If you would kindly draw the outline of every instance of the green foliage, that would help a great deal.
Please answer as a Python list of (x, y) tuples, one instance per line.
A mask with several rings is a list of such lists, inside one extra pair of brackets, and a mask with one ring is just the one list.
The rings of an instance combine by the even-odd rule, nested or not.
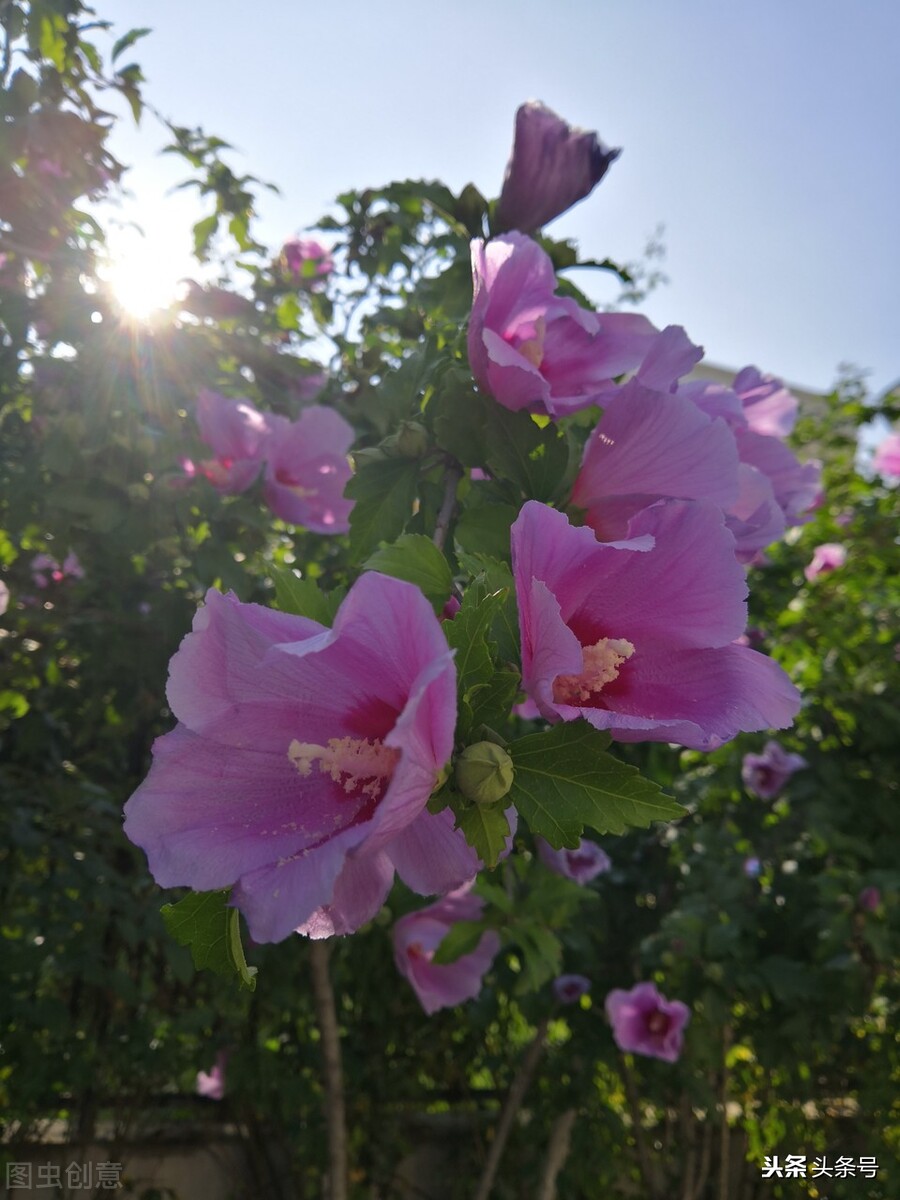
[(229, 893), (227, 889), (223, 891), (189, 894), (177, 903), (164, 905), (161, 912), (167, 930), (181, 945), (190, 947), (193, 964), (198, 969), (207, 969), (227, 977), (237, 976), (241, 986), (255, 990), (257, 968), (248, 968), (241, 940), (238, 910), (227, 906)]
[(664, 794), (658, 784), (641, 776), (637, 769), (606, 753), (610, 738), (581, 721), (561, 724), (541, 733), (533, 734), (512, 743), (508, 748), (516, 770), (510, 797), (533, 832), (545, 838), (554, 848), (576, 847), (585, 825), (603, 833), (623, 833), (628, 826), (647, 827), (651, 822), (678, 818), (684, 810)]

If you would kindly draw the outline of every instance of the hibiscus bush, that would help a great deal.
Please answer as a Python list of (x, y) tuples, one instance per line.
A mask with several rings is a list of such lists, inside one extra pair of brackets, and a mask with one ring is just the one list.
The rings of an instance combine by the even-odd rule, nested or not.
[(120, 62), (145, 29), (116, 36), (76, 0), (43, 0), (4, 8), (0, 190), (0, 408), (4, 444), (0, 521), (4, 660), (0, 686), (4, 993), (0, 1003), (0, 1108), (9, 1158), (59, 1118), (82, 1145), (100, 1133), (116, 1149), (166, 1119), (198, 1136), (223, 1113), (239, 1128), (252, 1177), (235, 1195), (522, 1196), (648, 1195), (653, 1200), (754, 1195), (898, 1196), (896, 1082), (898, 806), (896, 455), (889, 440), (870, 466), (856, 462), (859, 429), (895, 411), (850, 376), (807, 412), (778, 380), (749, 366), (724, 385), (693, 375), (703, 352), (679, 326), (658, 330), (640, 313), (598, 311), (571, 279), (576, 265), (631, 281), (628, 270), (542, 232), (604, 177), (619, 154), (535, 102), (521, 107), (499, 200), (419, 180), (345, 193), (314, 230), (271, 251), (255, 239), (253, 178), (234, 174), (222, 139), (164, 122), (167, 140), (212, 208), (193, 230), (202, 279), (146, 324), (129, 320), (104, 278), (104, 205), (124, 171), (105, 144), (116, 104), (143, 111), (140, 67)]

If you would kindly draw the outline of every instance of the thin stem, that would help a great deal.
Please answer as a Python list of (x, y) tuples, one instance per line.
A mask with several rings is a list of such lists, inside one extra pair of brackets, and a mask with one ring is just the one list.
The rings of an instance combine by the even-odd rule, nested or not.
[(437, 548), (443, 550), (456, 502), (456, 492), (463, 473), (461, 465), (453, 459), (448, 463), (443, 477), (444, 489), (444, 494), (441, 506), (437, 518), (433, 537), (433, 541)]
[(545, 1016), (539, 1024), (534, 1038), (528, 1048), (508, 1093), (474, 1200), (488, 1200), (505, 1146), (544, 1047), (550, 1017)]
[(314, 1000), (322, 1044), (329, 1157), (328, 1200), (347, 1200), (348, 1192), (347, 1169), (347, 1139), (340, 1042), (334, 997), (329, 972), (330, 947), (324, 941), (311, 941), (310, 954)]
[(546, 1154), (542, 1178), (536, 1196), (536, 1200), (556, 1200), (556, 1180), (566, 1161), (570, 1150), (571, 1136), (576, 1117), (576, 1110), (572, 1108), (562, 1113), (553, 1124)]

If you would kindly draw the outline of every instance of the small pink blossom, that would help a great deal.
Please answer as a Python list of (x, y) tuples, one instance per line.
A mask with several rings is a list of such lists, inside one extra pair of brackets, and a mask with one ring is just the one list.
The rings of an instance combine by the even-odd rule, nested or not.
[(398, 970), (411, 984), (423, 1008), (429, 1015), (442, 1008), (455, 1006), (478, 995), (481, 989), (483, 976), (490, 967), (500, 948), (500, 939), (495, 931), (485, 931), (474, 950), (447, 964), (435, 965), (432, 960), (437, 949), (455, 923), (462, 921), (478, 921), (483, 913), (484, 901), (470, 892), (470, 882), (428, 907), (408, 914), (396, 922), (393, 932), (395, 962)]
[(276, 415), (269, 418), (269, 434), (265, 444), (266, 466), (264, 489), (265, 499), (275, 514), (284, 520), (319, 533), (343, 533), (347, 531), (353, 502), (344, 498), (343, 493), (352, 473), (347, 453), (355, 437), (353, 427), (331, 408), (312, 406), (302, 411), (294, 423)]
[(771, 799), (777, 795), (795, 772), (808, 766), (808, 762), (800, 754), (786, 752), (778, 742), (771, 740), (766, 743), (761, 754), (748, 753), (744, 756), (742, 764), (742, 779), (748, 791), (764, 799)]
[(562, 417), (593, 404), (616, 376), (639, 367), (658, 332), (644, 316), (627, 313), (595, 313), (582, 308), (572, 299), (555, 295), (557, 280), (550, 257), (534, 242), (520, 233), (511, 233), (486, 243), (477, 239), (472, 244), (474, 295), (468, 333), (468, 358), (479, 388), (509, 409)]
[(46, 588), (51, 583), (58, 583), (67, 578), (83, 579), (85, 573), (75, 552), (70, 552), (61, 564), (53, 557), (45, 553), (38, 554), (32, 559), (31, 570), (33, 581), (40, 588)]
[(652, 983), (640, 983), (628, 991), (616, 988), (607, 996), (605, 1006), (612, 1028), (614, 1040), (621, 1050), (673, 1062), (679, 1058), (683, 1044), (683, 1032), (690, 1019), (690, 1010), (682, 1001), (668, 1001)]
[(309, 238), (298, 238), (285, 242), (281, 251), (280, 260), (285, 271), (290, 275), (302, 286), (313, 288), (322, 286), (326, 277), (334, 270), (334, 262), (330, 251), (316, 240)]
[(540, 860), (552, 871), (581, 885), (585, 885), (600, 874), (609, 870), (612, 865), (610, 858), (602, 848), (594, 842), (583, 838), (576, 849), (555, 850), (545, 839), (538, 837), (535, 842)]
[(804, 575), (808, 582), (812, 582), (821, 575), (829, 573), (841, 567), (845, 564), (847, 556), (846, 548), (841, 544), (835, 543), (825, 543), (815, 548), (812, 560), (804, 569)]
[(874, 885), (869, 885), (861, 890), (857, 897), (857, 905), (862, 911), (875, 912), (879, 908), (882, 902), (882, 897), (880, 889)]
[(754, 366), (748, 366), (737, 374), (732, 385), (734, 391), (741, 401), (748, 427), (754, 432), (766, 436), (785, 438), (790, 434), (796, 421), (799, 407), (797, 399), (777, 377), (763, 374)]
[(209, 1072), (199, 1071), (196, 1077), (195, 1091), (198, 1095), (212, 1100), (220, 1101), (224, 1098), (226, 1085), (225, 1072), (228, 1056), (227, 1051), (220, 1051), (216, 1056), (215, 1063)]
[(555, 997), (560, 1003), (567, 1004), (575, 1003), (590, 990), (591, 982), (587, 977), (579, 974), (566, 974), (558, 977), (553, 981), (553, 990)]
[(873, 469), (886, 478), (900, 479), (900, 433), (895, 432), (887, 436), (876, 449), (873, 458)]
[(590, 194), (621, 150), (605, 148), (596, 134), (572, 127), (541, 102), (530, 101), (520, 106), (516, 114), (514, 143), (497, 208), (497, 219), (500, 230), (516, 229), (526, 233), (538, 230)]
[(329, 629), (312, 620), (245, 603), (212, 589), (170, 665), (167, 698), (178, 725), (155, 742), (149, 776), (126, 804), (125, 834), (146, 852), (151, 872), (162, 887), (187, 886), (201, 892), (233, 887), (232, 903), (244, 913), (252, 937), (259, 943), (279, 941), (295, 929), (316, 938), (352, 932), (376, 915), (397, 871), (409, 888), (424, 895), (445, 893), (474, 877), (482, 864), (453, 825), (452, 812), (428, 813), (427, 801), (452, 750), (456, 717), (455, 667), (441, 625), (418, 587), (369, 571), (354, 583)]

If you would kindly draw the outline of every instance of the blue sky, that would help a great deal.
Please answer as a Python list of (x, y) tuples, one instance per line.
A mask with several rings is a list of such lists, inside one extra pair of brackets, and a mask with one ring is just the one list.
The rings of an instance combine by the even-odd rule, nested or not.
[[(536, 98), (625, 151), (592, 197), (548, 227), (553, 236), (574, 236), (587, 256), (634, 260), (658, 224), (664, 223), (668, 285), (655, 291), (643, 308), (657, 324), (682, 323), (712, 361), (738, 368), (750, 362), (803, 386), (826, 389), (846, 360), (868, 370), (875, 392), (900, 377), (898, 195), (900, 191), (900, 130), (896, 99), (900, 6), (887, 0), (761, 0), (742, 6), (715, 0), (555, 0), (461, 0), (441, 7), (403, 2), (257, 0), (257, 4), (121, 0), (109, 7), (118, 32), (132, 26), (154, 26), (133, 53), (148, 77), (146, 98), (181, 124), (200, 124), (234, 144), (233, 166), (277, 183), (283, 194), (262, 198), (259, 235), (274, 246), (320, 216), (338, 191), (410, 177), (442, 178), (456, 190), (470, 179), (490, 197), (498, 193), (511, 140), (515, 108), (524, 99)], [(164, 139), (149, 117), (138, 132), (120, 128), (114, 145), (132, 171), (133, 211), (152, 238), (164, 236), (178, 254), (186, 255), (192, 211), (186, 195), (165, 195), (183, 170), (154, 154)], [(578, 279), (601, 302), (616, 291), (585, 271)]]

